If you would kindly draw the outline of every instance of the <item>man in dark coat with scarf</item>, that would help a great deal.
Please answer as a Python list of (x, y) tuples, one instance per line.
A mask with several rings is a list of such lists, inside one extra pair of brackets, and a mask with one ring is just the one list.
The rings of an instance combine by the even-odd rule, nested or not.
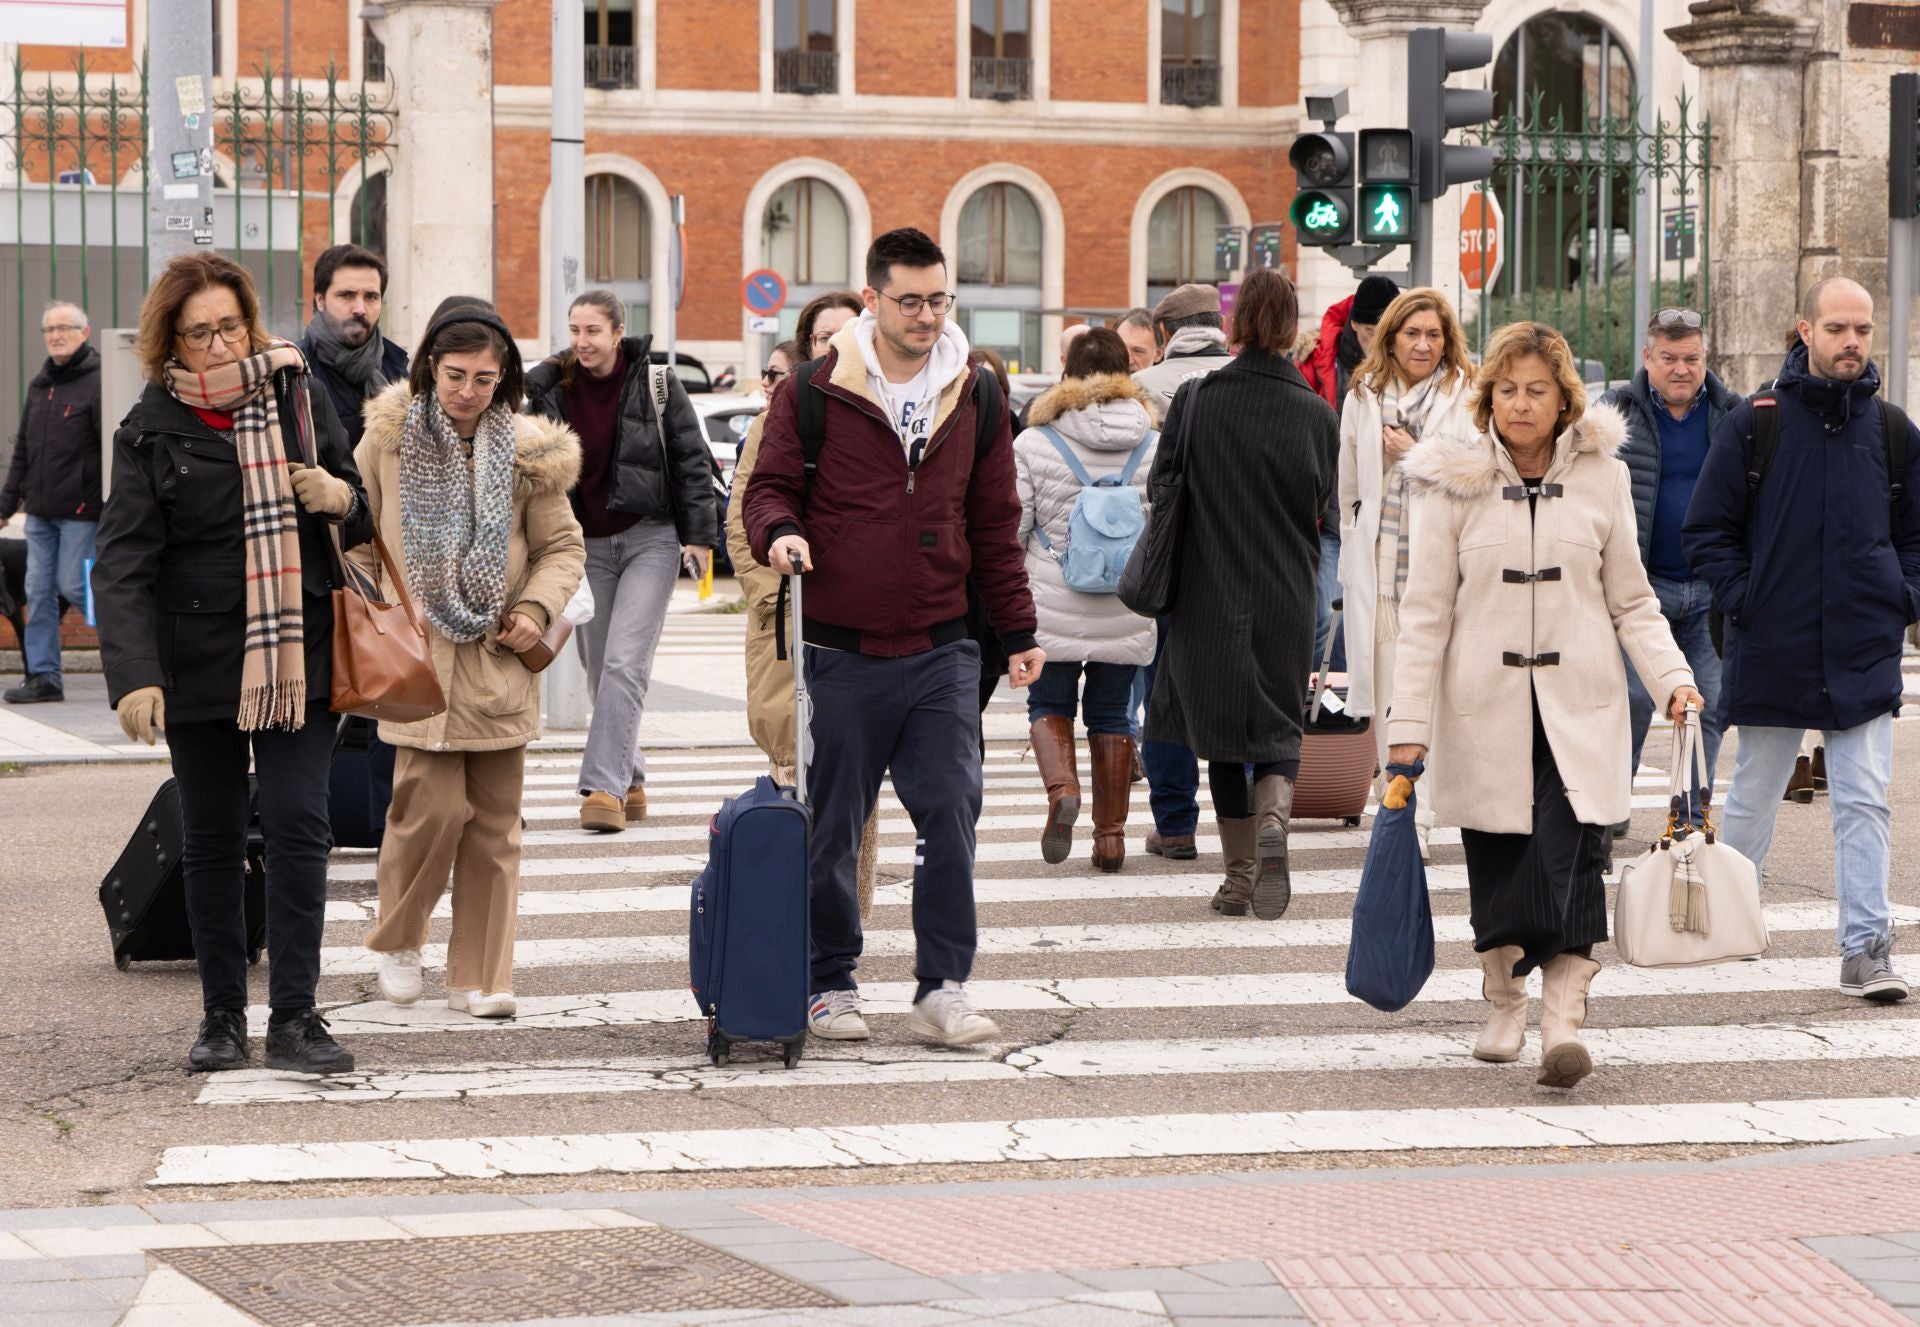
[[(1876, 399), (1881, 375), (1869, 357), (1874, 328), (1871, 296), (1845, 277), (1817, 282), (1803, 301), (1799, 345), (1790, 352), (1772, 393), (1775, 403), (1747, 402), (1730, 412), (1717, 427), (1682, 529), (1686, 555), (1724, 617), (1723, 726), (1740, 725), (1738, 754), (1720, 838), (1760, 867), (1805, 729), (1824, 731), (1834, 827), (1842, 993), (1884, 1003), (1906, 998), (1909, 986), (1892, 970), (1888, 888), (1893, 725), (1903, 692), (1901, 661), (1905, 631), (1920, 611), (1920, 431)], [(1757, 415), (1776, 410), (1778, 446), (1756, 487), (1748, 480)], [(1889, 447), (1888, 426), (1905, 430), (1904, 448)], [(1903, 449), (1901, 473), (1890, 473), (1890, 458)]]
[(378, 330), (387, 282), (387, 268), (380, 256), (357, 245), (346, 244), (329, 247), (316, 258), (313, 285), (313, 314), (301, 343), (312, 377), (325, 388), (353, 448), (363, 435), (363, 403), (377, 395), (389, 384), (407, 379), (409, 366), (406, 349), (384, 338)]

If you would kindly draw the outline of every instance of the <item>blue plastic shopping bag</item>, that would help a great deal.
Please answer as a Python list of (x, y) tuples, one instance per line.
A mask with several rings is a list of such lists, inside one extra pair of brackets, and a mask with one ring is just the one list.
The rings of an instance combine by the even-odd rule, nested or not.
[[(1348, 993), (1385, 1012), (1396, 1012), (1414, 1000), (1435, 967), (1435, 946), (1431, 908), (1415, 822), (1416, 799), (1410, 794), (1405, 806), (1395, 809), (1381, 808), (1375, 820), (1354, 908), (1346, 977)], [(1388, 765), (1387, 773), (1417, 778), (1424, 770), (1422, 761), (1410, 766)]]

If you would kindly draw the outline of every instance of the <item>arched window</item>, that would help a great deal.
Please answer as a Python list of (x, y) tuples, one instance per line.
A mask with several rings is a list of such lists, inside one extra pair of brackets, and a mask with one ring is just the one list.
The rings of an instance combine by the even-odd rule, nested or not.
[(349, 241), (384, 257), (387, 252), (387, 215), (388, 173), (369, 174), (350, 205), (349, 224)]
[(632, 181), (616, 174), (604, 173), (586, 177), (586, 280), (591, 286), (612, 289), (627, 305), (627, 328), (630, 335), (643, 335), (650, 331), (652, 224), (644, 195)]
[(788, 181), (772, 195), (761, 218), (761, 265), (781, 274), (787, 282), (788, 298), (780, 314), (780, 337), (790, 336), (800, 308), (815, 295), (859, 284), (853, 281), (848, 208), (836, 189), (822, 179), (809, 177)]
[(1156, 203), (1148, 222), (1148, 265), (1146, 306), (1150, 308), (1177, 286), (1192, 282), (1217, 283), (1215, 248), (1218, 227), (1227, 223), (1227, 208), (1215, 194), (1196, 186), (1187, 186), (1169, 192)]
[(984, 185), (966, 200), (959, 217), (955, 275), (959, 297), (958, 312), (961, 328), (973, 345), (996, 350), (1014, 373), (1036, 367), (1039, 359), (1041, 293), (1044, 227), (1038, 205), (1027, 190), (1014, 183), (997, 182)]
[(1535, 113), (1532, 98), (1539, 96), (1538, 125), (1544, 131), (1558, 114), (1565, 129), (1598, 128), (1604, 119), (1630, 120), (1635, 77), (1626, 51), (1603, 22), (1579, 12), (1551, 12), (1529, 19), (1506, 41), (1495, 64), (1493, 82), (1496, 117), (1519, 113), (1531, 124)]

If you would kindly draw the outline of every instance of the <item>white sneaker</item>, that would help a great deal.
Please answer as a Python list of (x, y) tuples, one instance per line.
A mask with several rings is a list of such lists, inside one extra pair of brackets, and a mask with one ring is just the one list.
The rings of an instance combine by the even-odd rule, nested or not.
[(910, 1030), (949, 1046), (973, 1045), (1000, 1037), (1001, 1031), (996, 1023), (973, 1008), (961, 982), (949, 980), (912, 1006), (908, 1022)]
[(449, 989), (447, 993), (447, 1005), (450, 1010), (467, 1013), (478, 1018), (513, 1018), (518, 1008), (512, 992), (487, 992)]
[(831, 1040), (867, 1040), (871, 1031), (859, 1012), (859, 996), (855, 991), (834, 990), (815, 994), (809, 1002), (808, 1027), (812, 1035)]
[(405, 949), (396, 951), (378, 953), (377, 986), (383, 998), (395, 1005), (411, 1005), (418, 1000), (422, 992), (422, 958), (420, 949)]

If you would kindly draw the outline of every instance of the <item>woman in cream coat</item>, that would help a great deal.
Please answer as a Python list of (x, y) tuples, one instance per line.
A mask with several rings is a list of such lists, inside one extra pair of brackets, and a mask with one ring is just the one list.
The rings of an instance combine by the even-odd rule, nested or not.
[(1578, 1036), (1593, 975), (1592, 945), (1606, 939), (1606, 827), (1627, 815), (1630, 806), (1629, 717), (1622, 651), (1675, 715), (1700, 697), (1643, 570), (1628, 471), (1615, 457), (1626, 438), (1625, 418), (1608, 406), (1588, 410), (1570, 350), (1558, 332), (1535, 322), (1500, 328), (1488, 346), (1471, 397), (1476, 436), (1432, 439), (1405, 462), (1414, 493), (1411, 575), (1400, 615), (1399, 667), (1388, 725), (1393, 763), (1410, 764), (1433, 750), (1442, 773), (1430, 790), (1441, 820), (1461, 825), (1468, 870), (1472, 924), (1493, 1014), (1473, 1053), (1482, 1060), (1511, 1061), (1524, 1045), (1528, 971), (1543, 969), (1542, 1084), (1570, 1088), (1592, 1069)]
[[(1354, 373), (1341, 416), (1339, 485), (1341, 586), (1344, 599), (1343, 631), (1348, 671), (1347, 707), (1355, 716), (1371, 716), (1383, 769), (1387, 750), (1385, 711), (1392, 693), (1399, 628), (1398, 609), (1405, 592), (1410, 561), (1406, 458), (1429, 438), (1471, 436), (1474, 431), (1467, 407), (1473, 376), (1466, 341), (1452, 306), (1439, 290), (1418, 287), (1399, 294), (1383, 314), (1368, 353)], [(1419, 829), (1423, 852), (1432, 819), (1432, 808), (1423, 801), (1419, 807)]]

